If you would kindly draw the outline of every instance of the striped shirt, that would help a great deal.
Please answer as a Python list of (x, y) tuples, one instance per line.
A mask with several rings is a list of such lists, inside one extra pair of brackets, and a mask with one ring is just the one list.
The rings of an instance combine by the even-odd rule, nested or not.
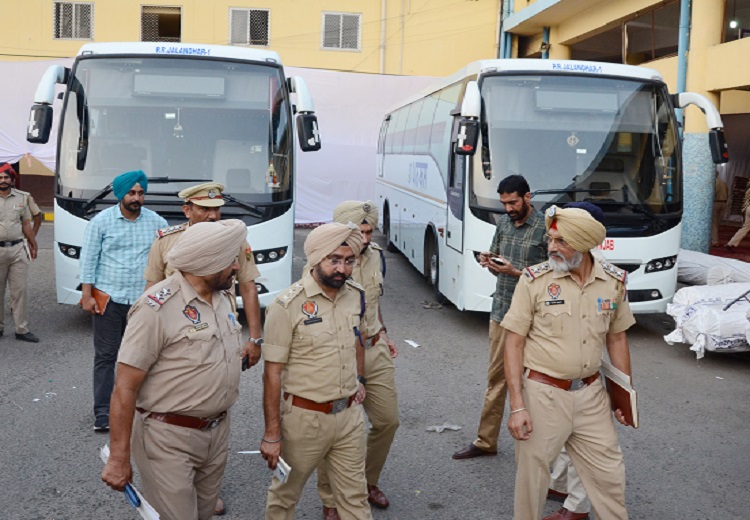
[[(507, 214), (501, 216), (497, 226), (490, 250), (491, 253), (500, 255), (508, 259), (513, 267), (520, 270), (524, 268), (541, 262), (547, 259), (547, 246), (544, 237), (546, 231), (544, 217), (540, 211), (531, 208), (531, 215), (517, 228)], [(510, 305), (514, 291), (519, 279), (510, 275), (498, 274), (496, 288), (493, 298), (491, 317), (492, 321), (501, 322)]]
[(110, 295), (113, 302), (132, 305), (145, 290), (146, 281), (143, 277), (149, 251), (159, 229), (168, 226), (166, 220), (153, 211), (143, 207), (135, 221), (130, 221), (123, 216), (119, 204), (98, 213), (88, 224), (85, 231), (81, 254), (81, 283), (90, 284)]

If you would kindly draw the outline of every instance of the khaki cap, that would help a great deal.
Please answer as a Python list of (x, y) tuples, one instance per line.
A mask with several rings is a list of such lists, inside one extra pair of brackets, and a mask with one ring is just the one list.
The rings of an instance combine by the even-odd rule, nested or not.
[(178, 193), (178, 197), (182, 198), (186, 202), (191, 202), (194, 204), (206, 207), (219, 207), (225, 204), (222, 193), (224, 186), (218, 183), (210, 182), (190, 187), (183, 190)]

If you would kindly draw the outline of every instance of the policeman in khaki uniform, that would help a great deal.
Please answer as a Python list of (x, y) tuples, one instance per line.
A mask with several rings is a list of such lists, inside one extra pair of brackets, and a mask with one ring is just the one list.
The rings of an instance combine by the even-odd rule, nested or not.
[[(625, 331), (635, 322), (629, 307), (625, 285), (627, 274), (603, 261), (596, 261), (590, 251), (603, 241), (607, 230), (584, 209), (550, 207), (547, 212), (545, 222), (548, 233), (549, 262), (526, 268), (514, 294), (511, 306), (501, 325), (507, 330), (505, 366), (511, 408), (508, 423), (509, 432), (516, 440), (515, 520), (538, 520), (546, 497), (549, 481), (549, 466), (565, 446), (584, 485), (597, 517), (612, 520), (627, 519), (624, 496), (625, 482), (624, 464), (611, 411), (611, 402), (599, 376), (602, 353), (605, 344), (612, 364), (627, 375), (631, 374), (629, 349)], [(618, 409), (614, 416), (624, 425), (626, 420)]]
[[(371, 241), (373, 230), (378, 221), (377, 205), (372, 201), (344, 201), (334, 209), (333, 220), (343, 224), (351, 222), (359, 225), (364, 238), (363, 251), (359, 256), (351, 277), (365, 289), (366, 309), (362, 331), (366, 346), (364, 370), (364, 382), (367, 392), (363, 405), (371, 425), (367, 438), (366, 477), (368, 486), (368, 500), (373, 507), (387, 508), (389, 503), (385, 495), (378, 487), (378, 481), (399, 424), (399, 416), (395, 383), (395, 368), (393, 360), (398, 354), (396, 347), (388, 337), (380, 309), (380, 297), (382, 293), (385, 262), (381, 248)], [(318, 492), (324, 506), (324, 519), (336, 520), (338, 516), (324, 461), (318, 468)]]
[(301, 279), (276, 298), (267, 311), (264, 333), (263, 356), (265, 361), (264, 382), (265, 429), (260, 452), (271, 468), (275, 468), (280, 455), (292, 468), (286, 484), (274, 478), (269, 489), (266, 507), (266, 520), (293, 519), (295, 507), (306, 481), (321, 461), (326, 460), (335, 502), (342, 519), (349, 520), (371, 520), (365, 477), (365, 421), (361, 403), (365, 396), (365, 387), (358, 379), (364, 365), (364, 349), (360, 340), (360, 322), (365, 310), (364, 293), (359, 285), (348, 279), (362, 247), (363, 239), (358, 225), (333, 223), (318, 227), (308, 235), (304, 247), (309, 267)]
[(238, 397), (241, 368), (241, 328), (234, 315), (228, 290), (238, 267), (237, 252), (246, 234), (246, 226), (239, 219), (212, 223), (197, 223), (184, 232), (167, 257), (177, 271), (145, 292), (132, 307), (119, 355), (110, 416), (111, 455), (101, 477), (110, 487), (122, 491), (126, 483), (132, 480), (131, 450), (141, 476), (143, 494), (164, 520), (205, 520), (212, 517), (226, 465), (230, 424), (229, 409)]
[[(10, 298), (15, 327), (15, 336), (17, 340), (37, 343), (39, 338), (28, 330), (28, 306), (27, 293), (28, 269), (31, 259), (35, 259), (37, 254), (37, 246), (34, 233), (29, 222), (33, 215), (30, 210), (28, 194), (13, 188), (17, 174), (9, 163), (0, 163), (0, 337), (4, 333), (4, 298), (6, 283), (10, 289)], [(24, 237), (28, 242), (28, 252), (24, 243)]]
[[(144, 273), (148, 288), (172, 274), (176, 269), (166, 261), (168, 253), (186, 229), (190, 226), (200, 222), (215, 222), (221, 219), (221, 208), (225, 203), (223, 197), (224, 186), (218, 183), (208, 182), (187, 188), (178, 193), (178, 197), (184, 199), (183, 212), (189, 221), (183, 224), (160, 229), (149, 253), (147, 266)], [(247, 356), (250, 366), (256, 365), (260, 358), (261, 320), (257, 289), (254, 281), (260, 274), (254, 262), (252, 249), (245, 239), (239, 253), (239, 269), (237, 273), (239, 292), (242, 298), (244, 311), (248, 326), (250, 338), (243, 348), (243, 357)]]

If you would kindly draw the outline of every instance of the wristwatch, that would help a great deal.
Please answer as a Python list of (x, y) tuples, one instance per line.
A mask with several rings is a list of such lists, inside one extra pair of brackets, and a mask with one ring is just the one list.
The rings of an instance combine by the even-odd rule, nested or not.
[(367, 379), (363, 376), (358, 374), (357, 379), (362, 385), (366, 385), (367, 383)]
[(262, 337), (260, 338), (251, 338), (253, 337), (249, 338), (249, 341), (255, 343), (257, 346), (261, 347), (264, 341)]

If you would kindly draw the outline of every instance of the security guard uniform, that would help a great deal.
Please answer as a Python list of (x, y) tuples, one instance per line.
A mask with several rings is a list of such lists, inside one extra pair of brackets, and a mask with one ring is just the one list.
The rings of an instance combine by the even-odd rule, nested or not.
[(302, 279), (278, 296), (267, 310), (262, 350), (265, 361), (284, 364), (282, 388), (283, 392), (281, 433), (283, 441), (281, 456), (293, 468), (285, 484), (274, 478), (267, 495), (266, 520), (291, 519), (305, 483), (321, 461), (326, 461), (337, 507), (343, 520), (371, 519), (365, 480), (365, 422), (362, 407), (351, 404), (358, 387), (356, 357), (359, 340), (355, 331), (359, 329), (364, 307), (362, 287), (350, 280), (339, 290), (334, 300), (329, 299), (307, 269)]
[(227, 292), (215, 293), (210, 304), (203, 300), (179, 272), (150, 288), (132, 307), (117, 361), (148, 372), (136, 399), (137, 411), (132, 430), (131, 449), (142, 480), (141, 491), (164, 520), (205, 520), (211, 518), (218, 497), (226, 463), (230, 425), (228, 410), (238, 397), (241, 368), (241, 326), (234, 317)]
[(7, 283), (10, 287), (10, 298), (16, 334), (25, 334), (29, 332), (28, 323), (27, 283), (30, 260), (24, 241), (22, 226), (22, 220), (32, 218), (28, 200), (28, 195), (12, 187), (8, 196), (0, 196), (0, 332), (4, 331), (4, 296)]
[[(386, 341), (381, 337), (382, 326), (379, 314), (379, 302), (383, 289), (383, 280), (385, 264), (382, 250), (378, 244), (371, 243), (359, 257), (352, 273), (352, 278), (364, 288), (367, 305), (362, 329), (366, 347), (364, 371), (363, 375), (366, 380), (366, 395), (363, 405), (371, 426), (367, 436), (366, 478), (368, 485), (377, 485), (397, 429), (399, 425), (399, 416), (395, 378), (395, 366)], [(328, 507), (336, 507), (328, 478), (326, 466), (324, 462), (318, 469), (318, 491), (324, 505)]]
[[(627, 298), (625, 287), (626, 273), (602, 260), (594, 260), (591, 273), (581, 288), (569, 273), (555, 272), (547, 261), (525, 269), (513, 296), (512, 304), (501, 324), (505, 329), (525, 337), (523, 393), (525, 406), (532, 419), (533, 429), (529, 439), (516, 442), (517, 472), (516, 476), (515, 515), (516, 520), (539, 519), (549, 483), (549, 466), (565, 446), (587, 491), (597, 517), (616, 520), (627, 518), (624, 500), (625, 477), (622, 453), (619, 449), (610, 400), (598, 375), (607, 333), (623, 332), (635, 323)], [(567, 390), (559, 387), (561, 380), (582, 380)]]

